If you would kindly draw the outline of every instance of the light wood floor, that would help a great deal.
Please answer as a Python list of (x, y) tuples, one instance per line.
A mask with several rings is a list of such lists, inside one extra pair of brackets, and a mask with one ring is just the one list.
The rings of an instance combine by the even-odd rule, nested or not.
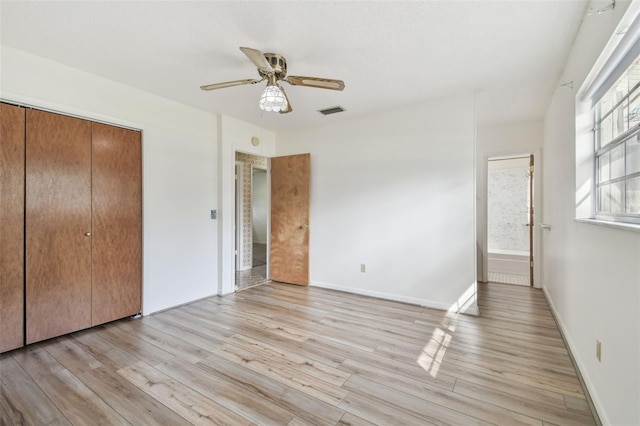
[(515, 425), (588, 425), (594, 423), (569, 357), (540, 290), (501, 284), (480, 284), (481, 318), (449, 315), (445, 312), (315, 288), (267, 284), (222, 298), (212, 298), (140, 319), (125, 320), (34, 345), (0, 356), (0, 424), (131, 424), (328, 425), (465, 425), (486, 424)]

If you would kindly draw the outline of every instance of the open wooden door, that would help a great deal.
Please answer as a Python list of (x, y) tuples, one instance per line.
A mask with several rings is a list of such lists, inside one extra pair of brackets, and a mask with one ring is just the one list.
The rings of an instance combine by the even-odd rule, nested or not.
[(270, 258), (270, 276), (273, 281), (302, 285), (309, 285), (309, 213), (310, 191), (310, 153), (289, 156), (271, 158), (271, 235)]

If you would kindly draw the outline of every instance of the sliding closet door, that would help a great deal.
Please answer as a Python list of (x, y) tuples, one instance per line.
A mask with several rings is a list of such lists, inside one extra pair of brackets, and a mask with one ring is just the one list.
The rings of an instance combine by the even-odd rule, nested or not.
[(92, 203), (93, 219), (93, 267), (92, 324), (96, 325), (139, 313), (141, 309), (142, 251), (142, 190), (141, 143), (140, 132), (114, 127), (93, 122), (93, 148), (92, 159), (93, 199)]
[(35, 110), (27, 110), (26, 157), (26, 342), (31, 343), (71, 332), (91, 326), (91, 122), (83, 120)]
[(25, 109), (5, 104), (0, 104), (0, 257), (0, 353), (23, 346), (24, 339), (24, 201)]

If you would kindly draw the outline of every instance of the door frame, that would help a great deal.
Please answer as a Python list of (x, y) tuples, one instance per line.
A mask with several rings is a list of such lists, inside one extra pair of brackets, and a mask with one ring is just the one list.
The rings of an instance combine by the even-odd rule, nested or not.
[(482, 163), (482, 173), (483, 181), (481, 187), (479, 207), (482, 219), (478, 221), (479, 230), (477, 237), (477, 245), (480, 250), (480, 269), (479, 274), (481, 282), (488, 282), (488, 160), (499, 158), (504, 159), (534, 156), (533, 193), (534, 222), (532, 227), (533, 241), (533, 256), (534, 260), (533, 275), (533, 287), (537, 288), (541, 288), (542, 284), (541, 279), (542, 263), (541, 230), (540, 226), (542, 209), (541, 203), (542, 199), (542, 186), (541, 168), (542, 159), (541, 148), (534, 151), (502, 152), (488, 153), (484, 155)]
[(235, 160), (235, 166), (234, 170), (235, 178), (235, 211), (234, 228), (235, 232), (234, 253), (234, 273), (237, 271), (242, 270), (241, 260), (244, 254), (244, 250), (242, 242), (243, 228), (243, 224), (241, 218), (243, 217), (244, 209), (242, 201), (244, 194), (244, 188), (243, 184), (244, 178), (244, 163)]

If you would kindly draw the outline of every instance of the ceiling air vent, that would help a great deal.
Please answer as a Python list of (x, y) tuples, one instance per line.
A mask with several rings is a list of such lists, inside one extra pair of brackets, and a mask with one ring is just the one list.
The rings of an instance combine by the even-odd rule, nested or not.
[(340, 106), (337, 106), (328, 108), (324, 109), (318, 111), (323, 115), (327, 115), (344, 112), (346, 110), (342, 107)]

